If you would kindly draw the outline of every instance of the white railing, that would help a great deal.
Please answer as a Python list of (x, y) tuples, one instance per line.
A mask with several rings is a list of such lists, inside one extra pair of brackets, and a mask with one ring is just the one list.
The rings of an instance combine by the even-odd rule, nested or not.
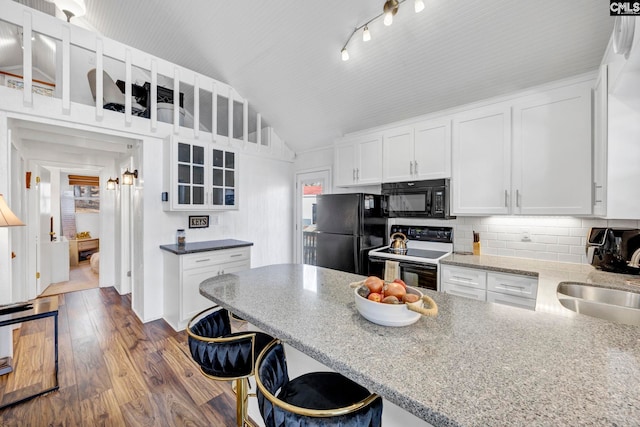
[[(262, 129), (263, 123), (260, 113), (255, 114), (255, 127), (249, 128), (249, 103), (229, 85), (74, 25), (9, 0), (0, 0), (0, 20), (14, 25), (22, 30), (23, 56), (23, 74), (22, 109), (36, 108), (39, 102), (46, 103), (50, 110), (52, 99), (33, 93), (33, 35), (38, 34), (54, 40), (57, 48), (55, 95), (59, 100), (61, 110), (56, 112), (74, 121), (72, 110), (82, 110), (83, 104), (72, 101), (72, 84), (88, 90), (87, 82), (72, 81), (72, 66), (96, 68), (95, 96), (95, 123), (121, 122), (122, 127), (143, 130), (153, 135), (163, 136), (166, 132), (202, 139), (210, 138), (215, 142), (239, 145), (262, 152), (269, 152), (293, 159), (293, 153), (269, 128)], [(114, 60), (124, 62), (124, 114), (107, 111), (103, 107), (105, 59), (110, 62)], [(132, 113), (132, 99), (133, 70), (148, 72), (150, 87), (147, 95), (150, 100), (147, 117), (138, 117)], [(174, 95), (172, 125), (158, 120), (158, 99), (159, 75), (173, 80), (172, 91)], [(193, 87), (192, 110), (184, 108), (193, 118), (193, 126), (189, 128), (180, 125), (181, 109), (179, 100), (181, 84), (185, 87)], [(240, 103), (242, 110), (242, 138), (234, 138), (234, 122), (236, 103)], [(88, 51), (93, 57), (90, 65), (73, 63), (73, 51)], [(201, 91), (211, 98), (211, 118), (203, 118), (200, 98)], [(218, 123), (218, 117), (225, 114), (218, 111), (218, 97), (227, 99), (226, 124)], [(219, 135), (220, 126), (227, 127), (227, 135)], [(271, 136), (267, 141), (263, 140), (263, 134)]]

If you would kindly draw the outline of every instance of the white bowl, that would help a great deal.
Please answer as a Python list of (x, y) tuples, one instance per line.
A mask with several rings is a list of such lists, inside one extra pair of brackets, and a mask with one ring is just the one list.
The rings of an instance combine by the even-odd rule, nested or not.
[[(407, 304), (388, 304), (369, 300), (358, 294), (358, 287), (354, 291), (356, 308), (364, 318), (374, 323), (384, 326), (395, 326), (393, 327), (406, 326), (415, 323), (421, 317), (420, 313), (408, 309)], [(416, 302), (411, 304), (418, 307), (423, 307), (422, 297), (423, 293), (413, 287), (407, 287), (407, 293), (417, 294), (421, 298)]]

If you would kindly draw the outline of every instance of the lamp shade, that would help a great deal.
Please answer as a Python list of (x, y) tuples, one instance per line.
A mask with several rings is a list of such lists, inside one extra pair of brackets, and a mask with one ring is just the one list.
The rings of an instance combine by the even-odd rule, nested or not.
[(0, 194), (0, 227), (20, 226), (24, 226), (25, 224), (21, 222), (15, 214), (11, 210), (8, 206), (2, 194)]
[(84, 0), (46, 0), (52, 2), (56, 5), (57, 8), (64, 12), (69, 12), (73, 16), (78, 17), (82, 16), (86, 14), (86, 5)]

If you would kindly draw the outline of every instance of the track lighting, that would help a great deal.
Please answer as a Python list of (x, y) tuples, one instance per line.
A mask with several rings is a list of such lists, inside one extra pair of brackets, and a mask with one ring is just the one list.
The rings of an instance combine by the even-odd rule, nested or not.
[[(393, 18), (397, 13), (399, 9), (399, 5), (405, 2), (407, 0), (386, 0), (383, 6), (383, 12), (370, 19), (363, 24), (355, 28), (349, 37), (341, 50), (341, 57), (343, 61), (349, 60), (349, 55), (347, 49), (347, 47), (353, 37), (359, 30), (363, 30), (362, 37), (363, 42), (371, 41), (371, 34), (368, 25), (379, 18), (384, 16), (383, 22), (387, 27), (393, 23)], [(417, 14), (426, 8), (423, 0), (414, 0), (414, 9)]]
[(363, 32), (363, 40), (364, 42), (369, 41), (371, 40), (371, 36), (370, 32), (367, 25), (366, 27), (365, 25)]
[(393, 16), (397, 13), (399, 6), (398, 0), (387, 0), (383, 6), (384, 20), (384, 25), (389, 26), (393, 23)]

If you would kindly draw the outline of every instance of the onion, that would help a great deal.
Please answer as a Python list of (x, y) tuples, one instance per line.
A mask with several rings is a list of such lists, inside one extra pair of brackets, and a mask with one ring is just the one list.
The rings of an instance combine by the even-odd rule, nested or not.
[(404, 287), (400, 284), (399, 283), (391, 282), (392, 283), (387, 283), (384, 288), (384, 295), (387, 296), (394, 296), (400, 300), (402, 300), (402, 298), (406, 293), (406, 291)]
[(402, 301), (405, 303), (411, 303), (416, 302), (420, 299), (419, 295), (413, 294), (407, 294), (402, 297)]
[(384, 284), (383, 280), (375, 276), (370, 276), (365, 280), (364, 284), (369, 288), (370, 292), (375, 293), (381, 293)]

